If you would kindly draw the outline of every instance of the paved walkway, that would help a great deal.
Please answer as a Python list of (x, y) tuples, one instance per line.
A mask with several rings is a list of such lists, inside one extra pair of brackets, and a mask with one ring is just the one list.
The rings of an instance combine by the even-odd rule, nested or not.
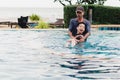
[[(92, 28), (99, 28), (99, 27), (120, 27), (120, 24), (119, 25), (91, 25)], [(11, 27), (7, 25), (0, 25), (0, 29), (11, 29)], [(15, 28), (12, 28), (15, 29)], [(13, 27), (15, 27), (13, 26)]]
[(102, 25), (91, 25), (92, 28), (96, 28), (103, 27), (120, 27), (120, 24), (112, 25), (114, 24), (108, 25), (100, 24)]

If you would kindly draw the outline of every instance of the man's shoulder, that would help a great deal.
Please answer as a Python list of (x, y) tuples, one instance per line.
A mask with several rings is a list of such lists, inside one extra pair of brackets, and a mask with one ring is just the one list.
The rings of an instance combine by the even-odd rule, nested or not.
[(84, 22), (91, 22), (89, 20), (85, 19), (84, 18)]
[(70, 22), (75, 24), (78, 23), (78, 22), (76, 18), (72, 18), (70, 21)]
[(75, 18), (71, 18), (71, 21), (77, 21), (77, 19)]
[(86, 19), (84, 19), (84, 23), (86, 24), (90, 24), (90, 21)]

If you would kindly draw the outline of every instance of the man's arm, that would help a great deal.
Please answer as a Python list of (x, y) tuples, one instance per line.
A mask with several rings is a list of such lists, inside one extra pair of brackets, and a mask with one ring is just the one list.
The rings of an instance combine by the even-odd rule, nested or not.
[(89, 32), (85, 34), (83, 38), (85, 39), (83, 40), (87, 39), (90, 34), (90, 32)]
[(75, 38), (72, 34), (72, 32), (70, 31), (68, 31), (69, 36), (73, 39), (74, 38)]

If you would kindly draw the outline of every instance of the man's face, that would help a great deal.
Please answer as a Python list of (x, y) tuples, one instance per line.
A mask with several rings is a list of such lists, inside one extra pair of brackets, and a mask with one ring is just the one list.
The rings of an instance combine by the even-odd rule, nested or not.
[(83, 17), (84, 13), (82, 10), (77, 10), (76, 13), (77, 17), (81, 17), (79, 18)]

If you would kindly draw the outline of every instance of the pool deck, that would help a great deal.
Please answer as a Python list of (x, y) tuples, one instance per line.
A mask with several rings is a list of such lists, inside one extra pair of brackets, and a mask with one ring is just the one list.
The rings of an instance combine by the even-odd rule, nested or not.
[[(115, 25), (117, 24), (112, 25), (114, 24), (106, 25), (102, 24), (100, 25), (91, 25), (91, 28), (95, 28), (104, 27), (120, 27), (120, 24)], [(13, 28), (15, 27), (11, 28), (10, 26), (6, 25), (0, 25), (0, 29), (19, 29), (17, 28)], [(60, 28), (55, 28), (58, 29)], [(62, 28), (65, 29), (67, 28)], [(20, 29), (22, 29), (21, 27)], [(50, 29), (52, 29), (51, 27)]]
[(96, 28), (103, 27), (120, 27), (120, 24), (116, 24), (112, 25), (114, 24), (106, 25), (102, 24), (100, 25), (91, 25), (92, 28)]

